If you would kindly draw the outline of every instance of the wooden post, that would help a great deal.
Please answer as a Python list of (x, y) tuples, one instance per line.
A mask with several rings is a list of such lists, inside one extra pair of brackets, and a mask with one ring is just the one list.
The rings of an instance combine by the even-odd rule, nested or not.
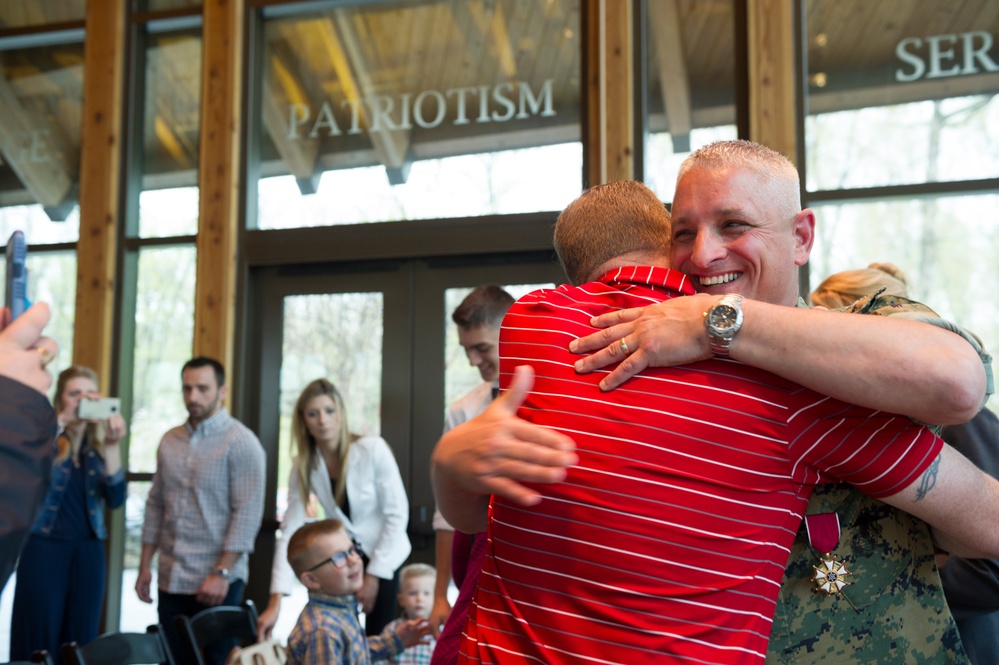
[(232, 367), (235, 326), (236, 261), (239, 226), (239, 197), (240, 157), (242, 43), (244, 4), (243, 0), (205, 0), (203, 11), (203, 68), (199, 178), (200, 196), (197, 244), (197, 277), (195, 303), (194, 354), (215, 357), (227, 367)]
[(634, 44), (632, 2), (620, 0), (586, 0), (586, 19), (587, 95), (587, 124), (582, 130), (586, 137), (587, 165), (583, 186), (588, 187), (614, 180), (634, 179), (634, 122), (635, 108), (633, 50)]
[(749, 95), (750, 139), (783, 153), (794, 162), (796, 158), (795, 94), (797, 87), (795, 75), (794, 33), (792, 0), (748, 0)]
[(88, 0), (86, 15), (87, 38), (85, 43), (80, 180), (80, 228), (77, 249), (77, 282), (73, 362), (95, 369), (105, 391), (110, 384), (113, 342), (113, 320), (118, 239), (123, 125), (121, 110), (125, 43), (125, 4), (119, 0)]

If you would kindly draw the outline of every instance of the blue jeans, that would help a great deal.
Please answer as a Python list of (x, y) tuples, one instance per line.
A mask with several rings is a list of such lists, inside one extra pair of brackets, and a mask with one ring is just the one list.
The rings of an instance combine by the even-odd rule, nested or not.
[(60, 645), (73, 640), (84, 646), (97, 636), (105, 590), (106, 575), (104, 542), (100, 540), (74, 540), (53, 538), (32, 534), (27, 540), (18, 563), (16, 587), (12, 613), (10, 651), (10, 660), (27, 660), (33, 651), (46, 648), (57, 665), (61, 662)]
[[(158, 589), (158, 610), (159, 620), (175, 662), (179, 665), (188, 662), (187, 652), (181, 643), (174, 622), (175, 615), (193, 616), (199, 612), (210, 607), (197, 601), (195, 595), (169, 593)], [(228, 654), (237, 644), (236, 638), (227, 638), (215, 641), (202, 650), (207, 665), (224, 665)], [(221, 605), (239, 606), (242, 600), (245, 584), (244, 580), (233, 580), (230, 584), (228, 592)]]

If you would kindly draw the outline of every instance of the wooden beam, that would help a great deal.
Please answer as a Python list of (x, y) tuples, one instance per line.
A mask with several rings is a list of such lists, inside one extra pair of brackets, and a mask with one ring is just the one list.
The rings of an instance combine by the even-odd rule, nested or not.
[(242, 44), (244, 0), (205, 0), (203, 8), (203, 50), (201, 127), (199, 184), (200, 194), (195, 305), (194, 354), (214, 357), (228, 367), (232, 366), (235, 329), (236, 260), (239, 225), (239, 196), (240, 158)]
[(780, 152), (796, 162), (795, 95), (796, 90), (793, 13), (792, 0), (748, 0), (749, 92), (750, 139)]
[(299, 181), (311, 181), (316, 175), (316, 162), (319, 150), (319, 139), (306, 136), (302, 136), (292, 139), (289, 135), (289, 108), (307, 101), (291, 69), (279, 54), (272, 54), (266, 70), (262, 100), (263, 107), (262, 111), (263, 125), (291, 174)]
[[(333, 14), (335, 27), (327, 22), (322, 23), (322, 35), (329, 53), (340, 52), (347, 67), (337, 67), (338, 57), (331, 58), (346, 92), (349, 86), (357, 89), (357, 99), (366, 99), (378, 92), (378, 87), (369, 72), (378, 70), (381, 63), (371, 63), (366, 55), (362, 40), (356, 33), (356, 23), (351, 20), (351, 14), (348, 10), (334, 9)], [(411, 134), (409, 130), (398, 129), (385, 131), (367, 131), (368, 137), (382, 162), (389, 171), (404, 169), (409, 161), (409, 154)], [(359, 114), (361, 125), (370, 128), (373, 121), (362, 109)], [(348, 83), (347, 79), (352, 79), (354, 83)]]
[(618, 0), (586, 0), (587, 72), (587, 126), (583, 128), (587, 156), (584, 186), (588, 187), (614, 180), (634, 179), (634, 105), (632, 13), (632, 3)]
[(46, 208), (57, 208), (70, 194), (76, 182), (76, 151), (67, 142), (61, 128), (51, 126), (42, 114), (34, 112), (23, 104), (13, 86), (4, 78), (0, 76), (0, 145), (7, 162), (33, 199)]
[(648, 23), (652, 36), (651, 45), (657, 65), (662, 102), (668, 122), (668, 130), (671, 135), (675, 153), (690, 152), (690, 135), (692, 127), (690, 85), (683, 47), (683, 38), (679, 7), (676, 0), (656, 0), (648, 4)]
[(119, 210), (123, 129), (122, 106), (125, 36), (125, 4), (117, 0), (88, 0), (86, 14), (87, 37), (84, 53), (85, 66), (80, 171), (80, 228), (77, 249), (77, 279), (73, 361), (96, 370), (101, 386), (110, 386), (114, 336), (113, 321), (116, 265), (120, 219)]

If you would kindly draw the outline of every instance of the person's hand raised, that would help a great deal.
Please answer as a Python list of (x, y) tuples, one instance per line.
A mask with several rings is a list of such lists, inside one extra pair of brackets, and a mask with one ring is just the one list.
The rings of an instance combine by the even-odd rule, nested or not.
[(33, 305), (14, 321), (7, 326), (10, 314), (8, 308), (3, 308), (1, 318), (4, 326), (0, 334), (0, 374), (31, 387), (45, 395), (52, 383), (52, 376), (45, 367), (58, 352), (58, 344), (52, 339), (42, 335), (42, 331), (49, 321), (50, 312), (47, 304), (40, 302)]

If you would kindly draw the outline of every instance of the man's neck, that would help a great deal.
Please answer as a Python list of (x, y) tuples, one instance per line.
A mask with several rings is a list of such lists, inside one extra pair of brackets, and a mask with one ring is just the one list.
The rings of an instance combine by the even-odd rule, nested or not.
[(208, 415), (203, 418), (194, 418), (193, 416), (189, 416), (189, 423), (192, 429), (197, 429), (200, 425), (202, 423), (209, 420), (221, 411), (224, 407), (221, 406)]
[(669, 268), (669, 262), (668, 257), (643, 251), (634, 251), (611, 259), (603, 263), (599, 266), (587, 277), (587, 281), (595, 281), (602, 275), (611, 270), (624, 267), (643, 266), (649, 266), (665, 268)]

